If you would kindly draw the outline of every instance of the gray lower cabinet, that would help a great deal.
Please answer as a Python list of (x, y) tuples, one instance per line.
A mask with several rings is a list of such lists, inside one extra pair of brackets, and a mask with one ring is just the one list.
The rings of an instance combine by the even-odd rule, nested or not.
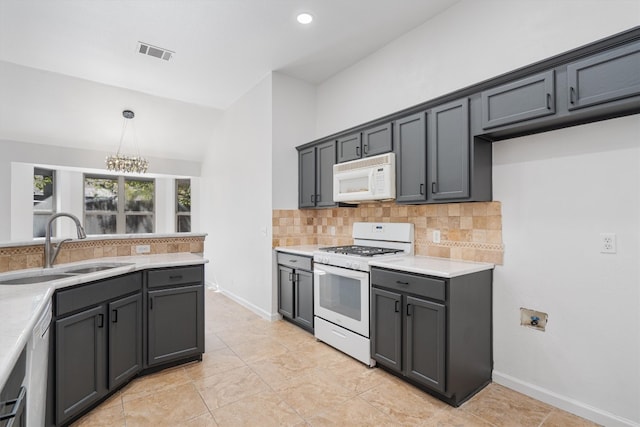
[(204, 278), (202, 265), (195, 267), (182, 267), (154, 270), (148, 271), (146, 284), (147, 306), (147, 366), (151, 367), (189, 358), (200, 357), (204, 351)]
[(397, 203), (423, 202), (427, 200), (427, 153), (426, 122), (427, 112), (416, 114), (397, 120), (394, 125), (394, 134), (396, 161), (396, 199)]
[(377, 364), (452, 405), (458, 406), (490, 382), (492, 367), (492, 347), (491, 332), (492, 271), (488, 270), (447, 279), (373, 267), (371, 273), (371, 354)]
[(550, 70), (524, 79), (481, 92), (482, 114), (482, 128), (487, 129), (515, 123), (555, 114), (555, 70)]
[(464, 199), (468, 198), (470, 194), (470, 147), (471, 137), (469, 129), (469, 101), (467, 97), (432, 109), (430, 113), (429, 154), (430, 161), (428, 174), (430, 178), (429, 193), (429, 198), (433, 200), (441, 200)]
[(568, 93), (568, 107), (569, 111), (604, 103), (640, 94), (640, 42), (637, 41), (628, 45), (586, 58), (586, 59), (570, 63), (567, 67)]
[(303, 149), (299, 151), (299, 169), (298, 173), (299, 191), (299, 197), (298, 204), (300, 208), (327, 207), (335, 206), (333, 199), (333, 166), (336, 162), (336, 141), (328, 141)]
[(290, 320), (303, 328), (312, 332), (314, 327), (314, 318), (313, 301), (314, 295), (313, 283), (312, 262), (311, 258), (287, 253), (280, 252), (277, 254), (278, 264), (278, 312), (284, 317)]
[(55, 334), (55, 425), (62, 425), (84, 412), (88, 408), (137, 374), (142, 368), (142, 278), (139, 272), (59, 291), (54, 296)]

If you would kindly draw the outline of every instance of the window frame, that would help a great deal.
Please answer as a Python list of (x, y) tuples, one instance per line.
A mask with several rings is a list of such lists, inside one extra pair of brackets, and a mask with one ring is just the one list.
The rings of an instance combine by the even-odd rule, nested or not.
[[(175, 219), (174, 223), (176, 233), (182, 233), (191, 232), (191, 222), (190, 222), (188, 231), (179, 231), (179, 224), (181, 217), (189, 217), (191, 220), (191, 200), (192, 202), (191, 193), (191, 178), (176, 178), (174, 181), (174, 197), (175, 215)], [(189, 187), (189, 200), (190, 202), (189, 211), (179, 211), (179, 195), (178, 188), (179, 184), (184, 182), (188, 183)]]
[[(33, 213), (32, 224), (32, 236), (35, 238), (40, 238), (45, 236), (36, 236), (35, 227), (35, 216), (43, 216), (49, 217), (57, 212), (57, 172), (55, 169), (51, 169), (35, 166), (33, 168), (33, 178), (35, 181), (35, 176), (40, 175), (44, 175), (36, 173), (39, 171), (44, 171), (51, 172), (52, 185), (51, 205), (51, 209), (37, 209), (35, 203), (35, 192), (33, 198), (32, 215)], [(51, 236), (54, 237), (56, 236), (56, 231), (55, 227), (53, 227)]]
[[(151, 216), (152, 230), (143, 234), (154, 233), (156, 229), (156, 213), (157, 189), (156, 180), (153, 178), (119, 175), (109, 175), (88, 173), (84, 173), (83, 176), (82, 196), (83, 200), (83, 224), (86, 226), (87, 215), (115, 215), (116, 219), (116, 234), (141, 234), (139, 233), (127, 233), (126, 228), (126, 221), (128, 216)], [(107, 179), (117, 181), (117, 211), (109, 211), (95, 210), (87, 211), (85, 197), (86, 178), (95, 179)], [(153, 207), (152, 211), (129, 211), (125, 210), (126, 204), (126, 181), (144, 181), (153, 183)], [(97, 234), (91, 233), (91, 235), (105, 235), (103, 234)]]

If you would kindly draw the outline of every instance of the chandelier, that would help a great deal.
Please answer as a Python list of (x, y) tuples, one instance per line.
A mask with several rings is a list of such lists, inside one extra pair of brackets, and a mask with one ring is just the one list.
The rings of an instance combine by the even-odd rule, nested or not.
[(129, 110), (125, 110), (122, 112), (123, 118), (123, 123), (119, 146), (116, 154), (114, 155), (107, 156), (106, 161), (106, 166), (109, 171), (132, 173), (146, 173), (148, 166), (148, 161), (144, 158), (140, 156), (135, 137), (135, 129), (133, 130), (134, 134), (134, 143), (136, 152), (136, 156), (132, 156), (121, 154), (122, 147), (127, 126), (129, 120), (134, 118), (135, 115), (133, 111)]

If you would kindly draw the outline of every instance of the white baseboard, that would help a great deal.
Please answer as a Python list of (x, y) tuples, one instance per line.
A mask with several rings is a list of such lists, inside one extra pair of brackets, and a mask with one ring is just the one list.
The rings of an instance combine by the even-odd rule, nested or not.
[(494, 370), (492, 376), (494, 382), (546, 403), (604, 426), (611, 427), (640, 427), (640, 424), (631, 420), (624, 418), (576, 400), (556, 393), (538, 386), (522, 381), (514, 377), (499, 372)]
[[(277, 313), (273, 314), (266, 311), (255, 305), (243, 298), (238, 296), (231, 292), (227, 290), (219, 288), (217, 285), (213, 284), (211, 288), (221, 293), (239, 304), (255, 313), (257, 315), (266, 320), (272, 321), (276, 321), (281, 319), (281, 315)], [(208, 284), (207, 287), (211, 287)]]

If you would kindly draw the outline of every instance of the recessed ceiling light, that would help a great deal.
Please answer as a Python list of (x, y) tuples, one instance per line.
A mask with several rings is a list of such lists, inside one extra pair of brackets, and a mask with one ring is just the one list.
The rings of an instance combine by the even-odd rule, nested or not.
[(304, 24), (305, 25), (310, 23), (313, 21), (313, 17), (311, 14), (307, 13), (301, 13), (299, 14), (298, 14), (296, 19), (300, 24)]

